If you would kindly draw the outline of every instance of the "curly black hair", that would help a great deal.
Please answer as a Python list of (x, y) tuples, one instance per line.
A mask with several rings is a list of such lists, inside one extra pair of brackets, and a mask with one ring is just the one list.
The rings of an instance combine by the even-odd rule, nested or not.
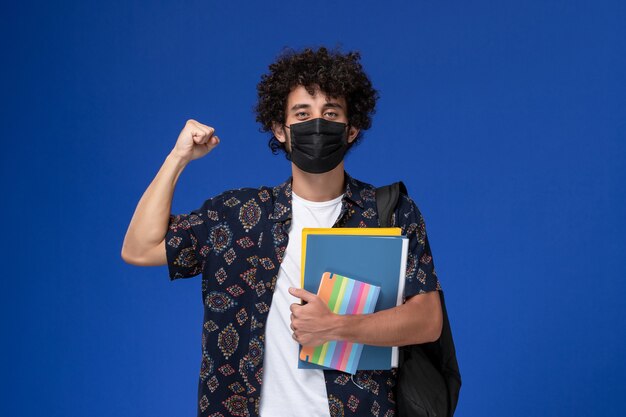
[[(269, 67), (269, 73), (262, 75), (261, 80), (257, 86), (258, 101), (255, 107), (256, 119), (262, 126), (261, 131), (272, 132), (273, 122), (284, 123), (286, 119), (285, 113), (288, 95), (292, 89), (300, 85), (305, 87), (312, 95), (317, 87), (328, 96), (334, 98), (344, 97), (347, 103), (347, 114), (350, 125), (361, 130), (350, 147), (361, 141), (363, 131), (371, 126), (372, 116), (375, 112), (375, 105), (379, 95), (360, 64), (360, 53), (355, 51), (343, 54), (337, 50), (330, 51), (323, 46), (316, 50), (307, 48), (299, 52), (287, 48)], [(281, 150), (289, 157), (284, 145), (273, 134), (268, 144), (274, 154)]]

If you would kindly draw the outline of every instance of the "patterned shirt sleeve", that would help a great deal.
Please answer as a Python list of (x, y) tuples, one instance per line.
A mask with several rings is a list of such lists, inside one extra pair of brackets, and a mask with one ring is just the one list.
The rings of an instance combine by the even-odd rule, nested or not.
[(434, 263), (428, 239), (424, 219), (418, 208), (412, 199), (407, 196), (403, 195), (400, 198), (399, 210), (396, 214), (398, 217), (398, 224), (402, 229), (403, 233), (409, 238), (409, 245), (404, 296), (407, 298), (417, 294), (437, 290), (442, 290), (434, 267)]
[(209, 199), (204, 202), (202, 207), (187, 214), (171, 214), (165, 240), (168, 269), (170, 279), (187, 278), (196, 276), (203, 272), (210, 247), (208, 241), (208, 229), (211, 218), (217, 216), (216, 212), (212, 210), (213, 200)]

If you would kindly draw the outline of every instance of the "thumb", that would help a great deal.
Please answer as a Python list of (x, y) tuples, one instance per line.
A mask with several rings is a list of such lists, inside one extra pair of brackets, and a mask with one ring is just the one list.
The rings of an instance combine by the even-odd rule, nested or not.
[(211, 148), (213, 148), (217, 146), (220, 142), (220, 140), (218, 136), (214, 135), (207, 141), (207, 145)]
[(289, 293), (294, 296), (302, 299), (303, 301), (308, 302), (312, 301), (316, 296), (316, 295), (310, 292), (300, 288), (290, 287), (289, 289)]

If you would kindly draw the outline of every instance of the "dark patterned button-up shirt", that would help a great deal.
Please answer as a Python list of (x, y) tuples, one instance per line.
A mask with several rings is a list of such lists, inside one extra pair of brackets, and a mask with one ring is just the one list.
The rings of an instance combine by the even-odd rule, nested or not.
[[(258, 416), (263, 370), (265, 327), (279, 270), (288, 242), (288, 233), (291, 223), (291, 179), (278, 186), (231, 190), (205, 201), (201, 207), (188, 214), (171, 215), (165, 242), (170, 279), (193, 277), (202, 273), (202, 296), (204, 303), (204, 319), (202, 335), (202, 351), (198, 395), (198, 417)], [(394, 416), (396, 369), (375, 371), (358, 371), (354, 376), (340, 371), (324, 370), (329, 407), (331, 416)], [(409, 197), (402, 195), (392, 220), (410, 240), (406, 274), (405, 296), (441, 289), (434, 268), (423, 219), (417, 207)], [(374, 187), (352, 178), (346, 174), (345, 188), (340, 215), (334, 227), (379, 227)]]

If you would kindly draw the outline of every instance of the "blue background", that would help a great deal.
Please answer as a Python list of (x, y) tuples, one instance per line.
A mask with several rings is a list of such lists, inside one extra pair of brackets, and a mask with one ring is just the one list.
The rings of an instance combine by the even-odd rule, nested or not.
[(202, 313), (199, 278), (170, 283), (165, 267), (140, 268), (125, 264), (120, 257), (121, 242), (138, 200), (158, 170), (188, 117), (215, 127), (223, 142), (212, 154), (189, 165), (179, 180), (172, 211), (187, 213), (221, 190), (244, 186), (272, 185), (287, 179), (291, 170), (284, 157), (271, 155), (252, 113), (258, 79), (284, 46), (327, 45), (362, 51), (362, 62), (381, 95), (373, 127), (346, 161), (349, 174), (378, 186), (402, 178), (424, 214), (438, 274), (446, 292), (464, 382), (457, 416), (608, 416), (625, 414), (626, 262), (626, 193), (626, 4), (622, 1), (421, 1), (287, 2), (143, 1), (4, 3), (0, 19), (2, 114), (2, 276), (0, 292), (3, 341), (1, 346), (2, 416), (195, 416)]

